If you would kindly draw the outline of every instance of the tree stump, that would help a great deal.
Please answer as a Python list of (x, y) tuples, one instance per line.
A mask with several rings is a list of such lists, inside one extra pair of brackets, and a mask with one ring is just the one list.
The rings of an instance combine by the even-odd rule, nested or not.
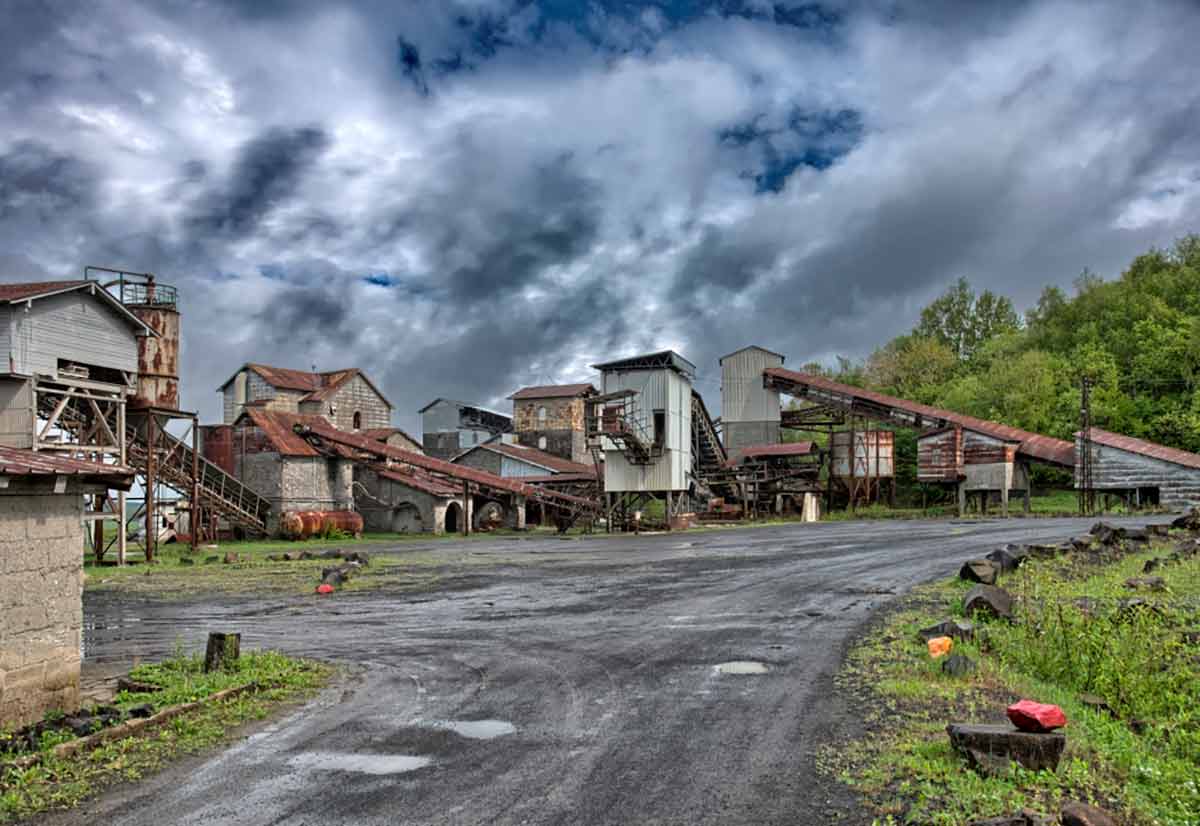
[(209, 634), (207, 644), (204, 666), (204, 672), (208, 673), (217, 670), (225, 670), (231, 668), (240, 656), (240, 633), (219, 633), (215, 632)]

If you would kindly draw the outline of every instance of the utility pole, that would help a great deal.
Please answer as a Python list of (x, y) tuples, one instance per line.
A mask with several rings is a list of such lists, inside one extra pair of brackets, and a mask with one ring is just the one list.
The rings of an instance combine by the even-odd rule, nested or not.
[(1092, 425), (1090, 403), (1090, 388), (1093, 382), (1090, 377), (1084, 376), (1081, 380), (1080, 439), (1078, 466), (1078, 480), (1079, 511), (1082, 516), (1092, 516), (1095, 511), (1095, 501), (1091, 429)]

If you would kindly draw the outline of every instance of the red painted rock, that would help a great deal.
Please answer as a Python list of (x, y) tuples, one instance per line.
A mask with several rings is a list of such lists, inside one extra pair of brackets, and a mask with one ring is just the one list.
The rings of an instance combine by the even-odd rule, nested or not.
[(323, 583), (318, 585), (316, 589), (316, 594), (329, 594), (334, 592), (334, 587), (327, 583)]
[(1011, 722), (1020, 730), (1030, 732), (1048, 732), (1066, 726), (1067, 720), (1061, 708), (1056, 705), (1038, 703), (1030, 700), (1023, 700), (1010, 706), (1005, 710)]

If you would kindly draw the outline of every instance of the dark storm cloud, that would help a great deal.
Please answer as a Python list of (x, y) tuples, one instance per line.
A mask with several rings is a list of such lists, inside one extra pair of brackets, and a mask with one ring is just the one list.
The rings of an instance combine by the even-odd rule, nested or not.
[(221, 234), (236, 238), (251, 234), (271, 211), (292, 197), (305, 173), (312, 167), (329, 142), (327, 134), (319, 127), (309, 126), (295, 129), (273, 128), (244, 144), (226, 182), (201, 196), (193, 207), (188, 223), (190, 230), (199, 235)]
[(32, 140), (21, 140), (0, 155), (0, 220), (18, 216), (48, 221), (66, 213), (88, 209), (93, 204), (98, 173), (86, 163), (72, 156), (58, 152), (46, 144)]
[(282, 291), (254, 315), (263, 336), (276, 346), (291, 349), (293, 353), (305, 353), (314, 341), (335, 340), (348, 348), (353, 348), (359, 331), (353, 323), (353, 305), (347, 293), (338, 286), (337, 270), (331, 267), (321, 274), (325, 283), (311, 286), (290, 287)]

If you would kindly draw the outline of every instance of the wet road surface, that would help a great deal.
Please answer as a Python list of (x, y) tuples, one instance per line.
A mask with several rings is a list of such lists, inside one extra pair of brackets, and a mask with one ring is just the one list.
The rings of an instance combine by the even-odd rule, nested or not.
[[(164, 603), (98, 593), (85, 595), (85, 657), (110, 662), (169, 655), (179, 641), (194, 651), (210, 630), (239, 630), (244, 645), (360, 664), (340, 686), (220, 753), (179, 765), (139, 784), (123, 786), (49, 823), (145, 824), (738, 824), (858, 822), (852, 797), (814, 772), (813, 749), (856, 715), (832, 697), (831, 681), (846, 643), (874, 610), (915, 584), (952, 573), (962, 561), (1005, 543), (1064, 539), (1087, 530), (1083, 520), (1013, 520), (984, 522), (863, 522), (754, 528), (656, 536), (471, 540), (469, 550), (486, 564), (472, 566), (470, 584), (418, 595), (379, 591), (341, 595)], [(395, 553), (449, 549), (457, 542), (397, 546)]]

